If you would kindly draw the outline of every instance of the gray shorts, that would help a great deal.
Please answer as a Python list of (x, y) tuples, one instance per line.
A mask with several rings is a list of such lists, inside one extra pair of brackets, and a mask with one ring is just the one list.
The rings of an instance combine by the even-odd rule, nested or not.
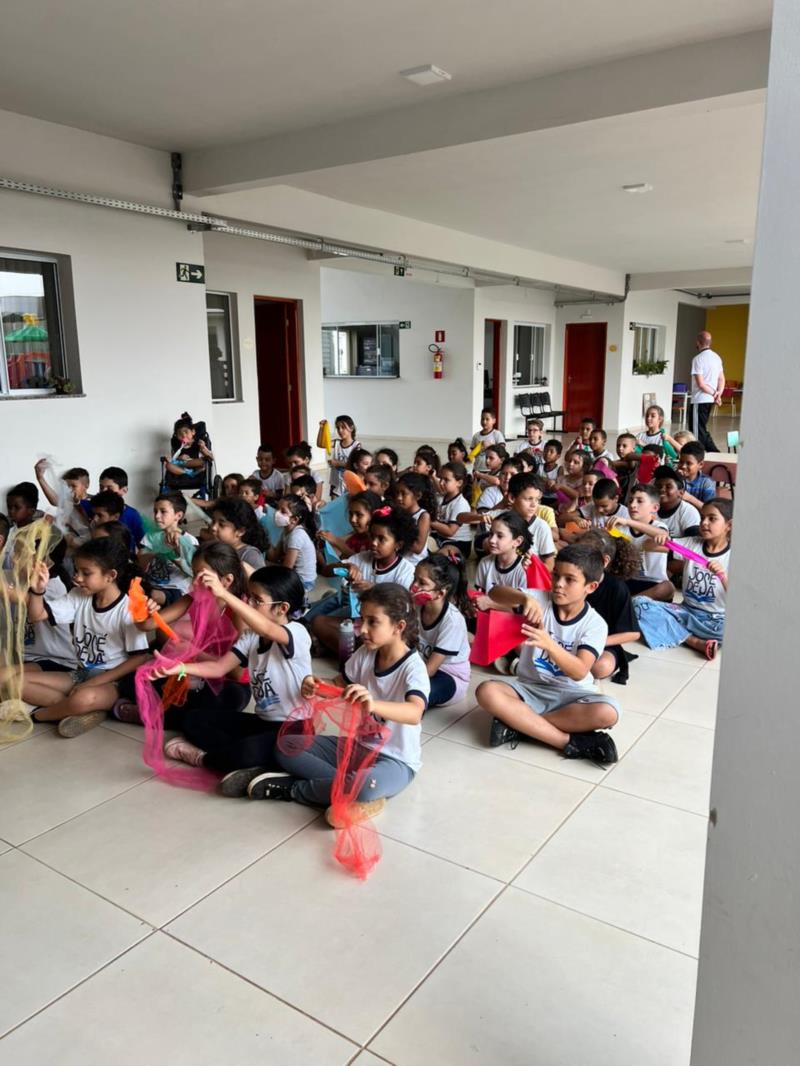
[(529, 682), (516, 679), (500, 682), (509, 685), (525, 703), (529, 707), (537, 714), (543, 715), (553, 712), (573, 703), (581, 703), (585, 704), (602, 703), (610, 705), (616, 712), (618, 722), (621, 714), (621, 709), (617, 700), (613, 697), (601, 692), (576, 685), (568, 686), (551, 684), (544, 682)]

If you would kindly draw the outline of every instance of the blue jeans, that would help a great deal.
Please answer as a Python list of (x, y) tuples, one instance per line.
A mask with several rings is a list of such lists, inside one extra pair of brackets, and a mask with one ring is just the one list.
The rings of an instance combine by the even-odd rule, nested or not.
[(642, 596), (638, 596), (632, 599), (639, 629), (647, 645), (655, 649), (674, 646), (684, 643), (690, 635), (706, 640), (711, 639), (721, 641), (723, 637), (725, 618), (724, 614), (706, 612), (680, 604), (658, 602)]
[(303, 617), (303, 622), (307, 624), (316, 617), (323, 616), (342, 618), (350, 617), (350, 610), (349, 603), (344, 600), (341, 590), (312, 604)]
[[(316, 738), (308, 749), (294, 754), (286, 754), (278, 749), (275, 753), (279, 764), (284, 770), (300, 779), (293, 785), (292, 798), (297, 802), (313, 806), (328, 806), (331, 801), (331, 791), (338, 761), (337, 757), (338, 737), (324, 735)], [(410, 767), (396, 759), (380, 754), (367, 773), (360, 791), (354, 799), (358, 802), (367, 802), (384, 797), (394, 796), (410, 784), (415, 775)]]

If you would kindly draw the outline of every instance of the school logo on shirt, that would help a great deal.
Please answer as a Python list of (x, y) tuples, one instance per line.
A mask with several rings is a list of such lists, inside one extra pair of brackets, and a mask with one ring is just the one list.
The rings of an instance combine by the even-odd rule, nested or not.
[(155, 584), (166, 584), (170, 576), (170, 569), (167, 560), (161, 556), (156, 556), (151, 562), (147, 572), (149, 578)]
[(74, 640), (78, 661), (88, 669), (106, 663), (105, 648), (107, 640), (107, 634), (98, 634), (86, 631), (81, 638)]
[[(540, 673), (548, 674), (553, 677), (565, 677), (563, 671), (556, 665), (545, 651), (539, 648), (535, 663), (536, 668)], [(574, 654), (573, 650), (574, 644), (561, 642), (551, 633), (551, 635), (564, 650), (571, 654)]]
[(716, 579), (710, 571), (699, 567), (691, 567), (690, 575), (684, 587), (684, 597), (698, 602), (713, 603), (715, 598), (715, 583)]
[(265, 671), (250, 673), (251, 684), (251, 688), (254, 700), (258, 709), (263, 710), (280, 702), (279, 698), (274, 689), (270, 681), (268, 673)]

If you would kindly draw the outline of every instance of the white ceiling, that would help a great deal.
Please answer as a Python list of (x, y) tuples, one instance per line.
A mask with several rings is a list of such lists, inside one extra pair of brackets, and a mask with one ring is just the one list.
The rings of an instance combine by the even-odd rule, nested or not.
[[(273, 0), (261, 6), (250, 0), (141, 0), (127, 4), (98, 0), (3, 0), (0, 24), (4, 44), (0, 66), (0, 107), (155, 147), (179, 150), (233, 142), (380, 111), (422, 101), (422, 93), (457, 94), (656, 49), (759, 29), (769, 24), (770, 0), (640, 0), (635, 4), (602, 4), (594, 0), (496, 0), (491, 6), (457, 0), (377, 0)], [(426, 91), (398, 78), (399, 70), (431, 61), (453, 73), (453, 81)]]
[[(752, 244), (725, 243), (754, 236), (764, 117), (763, 93), (753, 93), (615, 117), (521, 135), (319, 171), (294, 177), (291, 184), (306, 190), (555, 255), (634, 272), (746, 266), (752, 262)], [(650, 182), (653, 192), (633, 196), (620, 190), (623, 183)]]

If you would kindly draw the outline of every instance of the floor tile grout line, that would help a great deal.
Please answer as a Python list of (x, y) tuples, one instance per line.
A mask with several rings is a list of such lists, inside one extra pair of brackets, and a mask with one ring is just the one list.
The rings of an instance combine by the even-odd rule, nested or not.
[[(463, 740), (439, 736), (431, 739), (441, 740), (475, 752), (486, 752), (508, 761), (563, 778), (567, 776), (570, 780), (581, 782), (592, 787), (600, 782), (592, 782), (568, 773), (567, 771), (538, 765), (519, 758), (510, 753), (503, 752), (497, 749), (491, 749), (487, 744), (484, 748), (479, 748)], [(604, 778), (608, 771), (602, 771)], [(541, 747), (547, 748), (546, 744)], [(547, 749), (555, 751), (557, 749)]]
[(691, 814), (703, 818), (706, 822), (708, 819), (708, 815), (707, 811), (701, 812), (661, 800), (655, 800), (650, 797), (642, 796), (630, 791), (621, 788), (617, 786), (604, 784), (599, 786), (626, 796), (637, 799), (647, 800), (669, 809), (679, 811), (683, 813)]
[(376, 830), (379, 837), (393, 842), (454, 866), (471, 874), (486, 878), (498, 884), (503, 885), (509, 883), (503, 878), (466, 865), (456, 860), (427, 849), (394, 836), (389, 833)]
[(504, 884), (445, 950), (422, 977), (402, 999), (398, 1005), (371, 1035), (363, 1046), (364, 1050), (371, 1050), (370, 1045), (390, 1023), (422, 986), (426, 982), (477, 923), (497, 902), (512, 885)]
[(119, 953), (91, 973), (87, 975), (21, 1021), (14, 1025), (0, 1036), (0, 1042), (23, 1026), (28, 1024), (39, 1015), (53, 1006), (61, 1000), (72, 993), (122, 958), (139, 947), (146, 941), (152, 938), (159, 930), (151, 928), (150, 932), (130, 946)]
[(157, 931), (216, 966), (264, 994), (268, 996), (344, 1040), (355, 1046), (357, 1055), (365, 1047), (359, 1041), (341, 1032), (328, 1023), (321, 1020), (302, 1008), (260, 984), (252, 978), (237, 971), (230, 966), (166, 929), (162, 928)]
[(135, 789), (147, 784), (155, 779), (155, 774), (150, 775), (117, 793), (104, 799), (80, 812), (26, 839), (15, 846), (21, 849), (51, 832), (64, 827), (72, 822), (129, 793)]
[(534, 891), (517, 884), (510, 886), (529, 895), (567, 911), (597, 922), (607, 927), (612, 928), (626, 935), (631, 936), (697, 962), (699, 956), (653, 938), (624, 927), (574, 906), (569, 905), (553, 898)]
[(167, 932), (166, 927), (185, 915), (186, 913), (206, 900), (212, 895), (224, 887), (258, 863), (313, 825), (319, 819), (319, 814), (295, 830), (241, 868), (233, 873), (222, 882), (213, 888), (162, 924), (155, 927), (160, 931)]

